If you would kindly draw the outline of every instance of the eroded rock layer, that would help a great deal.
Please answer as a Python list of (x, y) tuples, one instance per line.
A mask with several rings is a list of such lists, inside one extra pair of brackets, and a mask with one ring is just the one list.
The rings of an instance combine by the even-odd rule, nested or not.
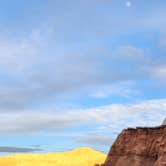
[(166, 166), (166, 126), (162, 126), (151, 128), (142, 128), (140, 127), (135, 129), (131, 128), (122, 131), (122, 133), (120, 134), (110, 150), (110, 151), (104, 164), (104, 166)]

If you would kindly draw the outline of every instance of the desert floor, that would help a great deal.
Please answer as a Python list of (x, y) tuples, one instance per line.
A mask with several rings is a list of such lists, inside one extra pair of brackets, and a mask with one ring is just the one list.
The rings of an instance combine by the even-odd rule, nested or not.
[(38, 154), (18, 154), (9, 156), (1, 157), (0, 160), (0, 166), (95, 166), (93, 165), (97, 163), (99, 164), (103, 163), (106, 157), (106, 155), (105, 154), (94, 150), (90, 148), (79, 148), (71, 151), (58, 153)]

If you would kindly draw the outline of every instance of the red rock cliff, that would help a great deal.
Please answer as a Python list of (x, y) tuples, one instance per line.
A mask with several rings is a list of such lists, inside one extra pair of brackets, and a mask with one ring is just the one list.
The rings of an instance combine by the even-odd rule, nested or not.
[(161, 127), (149, 128), (138, 128), (134, 129), (130, 128), (122, 131), (122, 133), (120, 134), (110, 150), (110, 151), (104, 164), (104, 166), (166, 166), (166, 126), (159, 126)]

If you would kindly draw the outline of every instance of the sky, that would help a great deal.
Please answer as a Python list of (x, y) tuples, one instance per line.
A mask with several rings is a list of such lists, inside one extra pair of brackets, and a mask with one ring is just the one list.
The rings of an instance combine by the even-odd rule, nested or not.
[(0, 0), (0, 119), (0, 155), (16, 153), (43, 153), (69, 150), (78, 147), (88, 146), (100, 151), (107, 152), (119, 133), (125, 128), (140, 126), (157, 126), (161, 124), (166, 115), (166, 12), (166, 0), (102, 0), (46, 0), (20, 0), (4, 1)]

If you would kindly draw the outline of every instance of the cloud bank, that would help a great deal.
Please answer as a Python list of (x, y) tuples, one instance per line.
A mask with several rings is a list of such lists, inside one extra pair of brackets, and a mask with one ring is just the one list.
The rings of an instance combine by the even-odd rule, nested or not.
[(15, 134), (26, 133), (33, 134), (35, 133), (42, 134), (42, 132), (48, 132), (50, 131), (54, 133), (59, 130), (63, 130), (67, 128), (71, 128), (75, 126), (79, 126), (94, 125), (96, 126), (91, 128), (96, 132), (101, 130), (101, 132), (105, 131), (112, 132), (118, 132), (125, 127), (148, 126), (153, 126), (160, 125), (162, 121), (165, 116), (166, 106), (166, 99), (161, 99), (157, 100), (151, 100), (133, 104), (115, 104), (99, 107), (88, 109), (65, 110), (61, 111), (33, 112), (29, 111), (8, 113), (0, 113), (1, 120), (0, 125), (0, 134)]

